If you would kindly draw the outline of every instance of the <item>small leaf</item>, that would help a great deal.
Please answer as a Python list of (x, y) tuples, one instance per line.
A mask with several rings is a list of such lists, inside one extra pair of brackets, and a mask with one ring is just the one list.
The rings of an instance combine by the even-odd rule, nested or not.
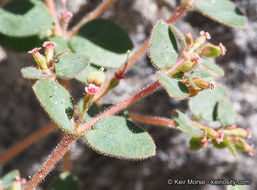
[(201, 70), (196, 70), (192, 72), (191, 77), (192, 78), (200, 78), (208, 82), (212, 82), (213, 80), (213, 76), (208, 72)]
[(212, 139), (212, 143), (214, 147), (221, 149), (227, 147), (227, 145), (223, 142), (218, 143), (215, 139)]
[(106, 117), (100, 120), (94, 125), (92, 129), (85, 133), (85, 137), (90, 147), (91, 147), (98, 152), (102, 153), (105, 155), (113, 157), (136, 160), (141, 159), (145, 159), (155, 155), (155, 145), (150, 135), (130, 121), (125, 119), (121, 117), (113, 116), (109, 116), (111, 117)]
[(189, 103), (189, 107), (191, 111), (195, 116), (196, 118), (201, 119), (207, 121), (215, 121), (216, 119), (216, 107), (218, 103), (219, 100), (227, 96), (226, 90), (220, 85), (216, 85), (216, 89), (212, 91), (210, 90), (205, 90), (198, 93), (198, 95), (191, 98), (190, 97)]
[(179, 30), (180, 29), (177, 29), (174, 25), (170, 24), (169, 25), (170, 29), (174, 32), (172, 33), (175, 33), (177, 37), (178, 37), (182, 44), (183, 49), (186, 49), (187, 47), (187, 43), (185, 37)]
[(55, 48), (55, 53), (57, 54), (65, 50), (70, 49), (69, 46), (69, 40), (64, 38), (60, 36), (52, 36), (54, 37), (50, 37), (49, 40), (56, 43), (57, 46)]
[(192, 125), (191, 124), (191, 120), (187, 117), (188, 116), (178, 110), (176, 110), (173, 116), (173, 118), (176, 124), (176, 128), (194, 137), (198, 137), (203, 136), (203, 131), (200, 129)]
[(236, 119), (236, 114), (233, 108), (231, 102), (227, 99), (229, 98), (224, 98), (220, 100), (218, 104), (217, 115), (217, 117), (222, 126), (228, 126), (234, 124)]
[(177, 47), (176, 40), (169, 26), (163, 21), (158, 21), (154, 28), (153, 29), (151, 37), (150, 44), (149, 55), (152, 61), (152, 62), (158, 69), (163, 70), (168, 68), (174, 65), (176, 62), (178, 58), (178, 52)]
[(133, 44), (128, 35), (124, 30), (117, 25), (107, 20), (101, 19), (96, 19), (88, 22), (82, 26), (78, 33), (78, 35), (73, 37), (70, 41), (70, 46), (72, 50), (78, 53), (82, 53), (90, 57), (91, 61), (95, 64), (99, 66), (103, 66), (107, 68), (118, 68), (125, 64), (127, 57), (127, 50), (133, 50)]
[(194, 5), (195, 10), (212, 19), (225, 25), (234, 27), (243, 28), (244, 28), (247, 22), (247, 19), (240, 10), (236, 7), (234, 3), (228, 0), (194, 0)]
[(48, 79), (54, 77), (54, 75), (46, 74), (42, 73), (42, 71), (34, 67), (26, 67), (22, 69), (21, 72), (23, 77), (27, 79)]
[(190, 145), (189, 149), (192, 151), (196, 151), (201, 149), (202, 148), (203, 148), (201, 141), (197, 138), (196, 137), (192, 137), (190, 141)]
[(158, 75), (158, 79), (162, 87), (166, 90), (170, 97), (181, 98), (185, 98), (189, 96), (189, 91), (186, 85), (183, 84), (180, 80), (171, 78), (164, 74), (165, 73), (159, 72), (158, 71), (157, 77)]
[(0, 33), (8, 36), (15, 37), (19, 37), (32, 36), (38, 34), (42, 31), (53, 28), (54, 24), (53, 20), (45, 4), (40, 1), (36, 0), (21, 0), (17, 1), (13, 0), (0, 9)]
[(59, 84), (54, 81), (50, 80), (41, 80), (36, 82), (36, 83), (33, 87), (33, 89), (37, 98), (41, 104), (42, 106), (49, 115), (58, 125), (60, 127), (64, 130), (70, 133), (74, 131), (74, 127), (70, 121), (70, 117), (71, 119), (73, 115), (73, 104), (72, 99), (68, 91), (63, 87)]
[(19, 174), (18, 170), (14, 170), (10, 172), (5, 175), (1, 180), (2, 183), (1, 184), (4, 190), (10, 190), (13, 184), (16, 180), (16, 176), (19, 176)]
[(64, 172), (59, 175), (57, 179), (55, 179), (48, 189), (49, 190), (80, 190), (79, 183), (77, 179), (71, 174), (67, 172)]
[(232, 153), (234, 156), (237, 156), (237, 153), (234, 146), (233, 147), (233, 143), (232, 145), (229, 140), (228, 140), (226, 136), (224, 136), (223, 141)]
[(209, 61), (202, 58), (201, 59), (201, 65), (202, 65), (211, 70), (223, 76), (224, 74), (224, 73), (223, 69), (214, 63), (210, 62)]
[[(83, 83), (87, 83), (87, 78), (89, 74), (90, 73), (95, 71), (99, 71), (100, 67), (95, 65), (91, 63), (91, 64), (78, 75), (74, 78), (77, 79), (79, 81)], [(107, 70), (103, 71), (106, 72), (106, 71)]]
[(227, 190), (246, 190), (243, 186), (235, 185), (229, 185), (227, 188)]
[(89, 64), (89, 59), (87, 56), (78, 54), (69, 53), (61, 56), (60, 56), (55, 64), (55, 70), (58, 77), (62, 78), (69, 79), (73, 78), (83, 72)]

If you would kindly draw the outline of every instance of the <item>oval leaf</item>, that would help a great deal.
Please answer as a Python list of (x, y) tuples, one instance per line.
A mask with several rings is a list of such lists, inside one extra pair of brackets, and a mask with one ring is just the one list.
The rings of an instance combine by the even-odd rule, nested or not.
[(57, 124), (60, 127), (64, 130), (68, 132), (74, 132), (74, 127), (71, 123), (69, 119), (72, 118), (73, 114), (73, 104), (72, 99), (70, 95), (66, 89), (59, 84), (54, 81), (50, 80), (39, 80), (33, 87), (33, 89), (37, 98), (42, 106), (49, 115)]
[(127, 57), (127, 50), (133, 50), (133, 45), (127, 33), (117, 25), (107, 20), (101, 19), (96, 19), (91, 21), (90, 21), (83, 25), (79, 31), (77, 36), (74, 36), (70, 41), (70, 46), (72, 50), (78, 53), (82, 53), (90, 57), (91, 61), (95, 64), (99, 66), (103, 66), (109, 68), (118, 68), (125, 64)]
[(13, 184), (16, 180), (17, 179), (15, 178), (19, 176), (19, 172), (18, 170), (14, 170), (10, 172), (5, 175), (1, 180), (1, 185), (4, 190), (10, 190)]
[(60, 36), (52, 36), (54, 37), (50, 37), (49, 40), (56, 43), (57, 46), (55, 48), (55, 53), (57, 54), (65, 50), (70, 49), (68, 43), (69, 45), (69, 40), (64, 38)]
[(218, 103), (218, 101), (227, 96), (226, 90), (220, 85), (216, 85), (216, 89), (212, 91), (210, 90), (205, 90), (198, 93), (198, 95), (191, 98), (190, 97), (189, 103), (189, 107), (191, 111), (198, 119), (202, 119), (206, 121), (215, 121), (216, 119), (216, 107)]
[(191, 78), (200, 78), (208, 82), (212, 82), (213, 80), (213, 76), (208, 72), (201, 70), (195, 70), (197, 71), (193, 71), (191, 75)]
[(58, 177), (50, 186), (48, 189), (49, 190), (80, 190), (79, 185), (79, 183), (77, 179), (71, 174), (67, 172), (63, 172), (65, 173), (61, 173)]
[(168, 68), (174, 65), (176, 62), (178, 58), (178, 52), (177, 47), (176, 40), (169, 26), (163, 21), (158, 21), (154, 28), (153, 29), (150, 42), (149, 56), (150, 56), (152, 62), (158, 69), (163, 70)]
[(224, 98), (220, 100), (218, 104), (217, 115), (217, 117), (222, 126), (228, 126), (234, 124), (236, 119), (236, 114), (231, 103), (228, 99), (229, 98)]
[(60, 56), (55, 64), (55, 71), (57, 76), (61, 78), (69, 79), (73, 78), (83, 72), (89, 64), (89, 59), (87, 56), (78, 54), (68, 53), (70, 54), (67, 54)]
[(170, 97), (181, 98), (185, 98), (189, 96), (189, 91), (186, 85), (183, 84), (180, 80), (171, 78), (164, 74), (165, 73), (159, 72), (157, 74), (159, 82), (164, 89), (166, 90)]
[(201, 65), (202, 65), (211, 70), (223, 76), (224, 74), (224, 73), (223, 69), (214, 63), (210, 62), (209, 61), (202, 58), (201, 59)]
[(188, 116), (178, 110), (176, 110), (173, 116), (173, 118), (176, 124), (176, 128), (194, 137), (200, 137), (204, 135), (203, 131), (202, 130), (198, 128), (193, 125), (191, 125), (191, 120), (187, 117)]
[(190, 144), (189, 149), (192, 151), (196, 151), (201, 149), (202, 148), (203, 148), (202, 142), (197, 138), (196, 137), (192, 137), (190, 141)]
[(13, 0), (0, 9), (0, 33), (8, 36), (17, 37), (33, 36), (43, 31), (53, 28), (54, 24), (53, 20), (46, 7), (45, 4), (40, 1), (36, 0), (18, 0), (20, 1)]
[(48, 79), (54, 77), (54, 75), (46, 74), (42, 73), (42, 71), (34, 67), (26, 67), (22, 69), (21, 72), (23, 77), (27, 79)]
[(90, 147), (91, 147), (98, 152), (102, 153), (109, 156), (114, 157), (128, 159), (144, 159), (155, 155), (155, 145), (150, 135), (130, 121), (125, 119), (121, 117), (113, 116), (109, 116), (111, 117), (106, 117), (98, 121), (93, 127), (90, 131), (86, 132), (85, 137)]
[(235, 27), (244, 28), (247, 22), (247, 19), (240, 10), (236, 7), (234, 3), (228, 0), (194, 0), (194, 6), (195, 10), (212, 19), (225, 25)]

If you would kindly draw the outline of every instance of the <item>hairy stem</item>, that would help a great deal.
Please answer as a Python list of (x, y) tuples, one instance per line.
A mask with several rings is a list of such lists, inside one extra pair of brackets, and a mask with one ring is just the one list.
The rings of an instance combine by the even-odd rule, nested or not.
[(62, 35), (63, 34), (60, 23), (58, 19), (58, 18), (54, 2), (54, 0), (45, 0), (47, 6), (50, 13), (54, 20), (55, 24), (54, 30), (54, 34), (58, 35)]
[[(71, 153), (69, 149), (64, 155), (62, 159), (62, 171), (65, 172), (70, 172), (71, 170)], [(62, 138), (65, 138), (66, 135), (65, 132), (62, 132)]]
[[(126, 71), (131, 68), (140, 57), (141, 56), (142, 56), (149, 47), (150, 43), (150, 39), (147, 39), (143, 44), (133, 55), (128, 61), (128, 63), (126, 66)], [(183, 5), (181, 5), (173, 14), (166, 22), (169, 24), (174, 22), (181, 16), (186, 12), (187, 8)], [(105, 84), (101, 89), (96, 95), (95, 98), (96, 102), (99, 102), (104, 96), (107, 92), (106, 91), (108, 90), (108, 86), (109, 86), (111, 81), (115, 78), (115, 73)], [(124, 66), (123, 66), (116, 72), (120, 72), (124, 70)]]
[(41, 180), (43, 180), (48, 173), (50, 172), (53, 167), (62, 157), (69, 148), (75, 139), (73, 136), (67, 135), (69, 136), (64, 137), (64, 138), (59, 145), (58, 145), (50, 156), (43, 165), (39, 172), (35, 174), (24, 190), (31, 190), (35, 188)]
[(70, 32), (68, 36), (71, 37), (77, 34), (77, 33), (83, 24), (84, 24), (88, 21), (94, 19), (98, 17), (107, 9), (114, 3), (115, 3), (116, 0), (106, 0), (101, 4), (93, 11), (84, 17), (78, 24), (73, 27), (71, 32)]
[(0, 164), (2, 164), (13, 157), (19, 153), (23, 150), (31, 145), (36, 142), (43, 137), (50, 133), (57, 128), (55, 126), (54, 122), (49, 124), (43, 127), (20, 142), (14, 146), (12, 147), (1, 155), (0, 156)]
[(144, 123), (154, 125), (158, 125), (170, 128), (174, 128), (175, 126), (175, 124), (173, 120), (166, 118), (158, 117), (148, 116), (138, 115), (140, 114), (129, 113), (129, 117), (133, 120), (135, 121)]

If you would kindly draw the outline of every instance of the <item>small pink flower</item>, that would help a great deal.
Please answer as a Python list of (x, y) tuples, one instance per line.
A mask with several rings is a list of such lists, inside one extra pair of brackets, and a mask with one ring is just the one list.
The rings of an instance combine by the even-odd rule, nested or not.
[(87, 93), (91, 95), (95, 95), (99, 90), (99, 87), (91, 83), (90, 83), (88, 87), (85, 87), (86, 94)]
[(217, 132), (219, 133), (218, 134), (216, 138), (217, 143), (220, 144), (220, 142), (223, 142), (224, 135), (224, 131), (222, 130), (221, 130)]
[(25, 178), (21, 178), (18, 176), (15, 177), (16, 182), (19, 182), (21, 184), (25, 184), (26, 183), (26, 179)]
[(46, 41), (43, 43), (43, 47), (46, 47), (44, 48), (49, 47), (55, 47), (56, 45), (56, 43), (48, 41)]
[(197, 64), (201, 64), (201, 62), (200, 58), (198, 54), (195, 54), (193, 58), (193, 62), (195, 62)]
[(201, 142), (202, 142), (202, 146), (205, 147), (208, 145), (208, 138), (206, 137), (204, 137)]
[(209, 89), (212, 91), (216, 89), (216, 85), (214, 81), (213, 81), (209, 83)]
[(211, 40), (211, 37), (209, 33), (204, 31), (202, 31), (201, 30), (200, 35), (205, 37), (205, 38), (209, 40), (210, 38)]
[(228, 50), (222, 45), (224, 44), (220, 43), (219, 42), (219, 46), (218, 46), (220, 50), (220, 53), (222, 56), (226, 54), (224, 53)]
[(251, 128), (248, 128), (246, 129), (247, 135), (246, 137), (250, 139), (252, 136), (250, 129)]
[(35, 48), (27, 52), (34, 55), (35, 54), (40, 52), (38, 51), (42, 48)]
[(64, 23), (68, 23), (71, 19), (73, 16), (73, 14), (72, 13), (68, 11), (63, 11), (65, 12), (61, 12), (60, 17), (61, 21)]

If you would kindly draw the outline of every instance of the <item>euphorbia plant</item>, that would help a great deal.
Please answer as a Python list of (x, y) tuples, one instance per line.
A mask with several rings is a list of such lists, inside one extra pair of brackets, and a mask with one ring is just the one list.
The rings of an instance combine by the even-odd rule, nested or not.
[[(150, 37), (138, 51), (134, 50), (132, 41), (123, 29), (108, 20), (96, 18), (115, 1), (107, 0), (72, 29), (67, 30), (72, 14), (67, 9), (65, 0), (63, 0), (63, 10), (60, 16), (56, 15), (53, 0), (46, 0), (47, 7), (42, 2), (34, 0), (24, 1), (17, 1), (5, 2), (0, 11), (0, 42), (4, 47), (19, 51), (28, 51), (35, 59), (36, 67), (26, 67), (21, 70), (23, 77), (33, 81), (33, 90), (38, 100), (55, 124), (63, 130), (63, 139), (43, 165), (37, 174), (26, 185), (25, 189), (34, 189), (57, 162), (69, 150), (70, 146), (75, 140), (84, 138), (92, 149), (107, 156), (132, 160), (141, 160), (154, 156), (156, 147), (153, 140), (149, 134), (138, 126), (133, 121), (153, 124), (177, 129), (188, 134), (192, 137), (189, 144), (192, 151), (201, 149), (210, 144), (218, 148), (228, 147), (236, 157), (236, 148), (253, 154), (254, 150), (244, 139), (251, 137), (250, 130), (241, 128), (236, 125), (235, 113), (229, 100), (229, 96), (224, 86), (214, 81), (213, 73), (224, 75), (223, 68), (208, 60), (209, 57), (224, 56), (227, 50), (222, 43), (213, 44), (208, 41), (211, 37), (209, 32), (201, 31), (199, 36), (193, 36), (189, 32), (181, 33), (179, 29), (172, 24), (188, 10), (195, 10), (225, 25), (241, 28), (245, 27), (247, 19), (230, 0), (184, 0), (181, 5), (167, 21), (159, 20), (153, 28)], [(121, 81), (126, 78), (126, 72), (147, 49), (153, 65), (158, 69), (155, 82), (128, 99), (116, 105), (101, 104), (101, 99)], [(164, 118), (140, 115), (123, 111), (126, 107), (153, 92), (160, 87), (164, 88), (171, 98), (189, 99), (189, 107), (195, 118), (190, 119), (187, 115), (178, 110), (174, 110), (171, 118)], [(68, 80), (75, 79), (85, 84), (85, 90), (80, 101), (73, 99), (69, 92)], [(118, 68), (110, 79), (106, 81), (105, 70), (111, 68)], [(45, 135), (53, 130), (53, 126), (47, 126), (38, 136)], [(14, 153), (9, 152), (0, 157), (2, 162), (11, 157)], [(218, 125), (215, 129), (209, 126), (209, 122), (217, 121)], [(177, 43), (182, 44), (179, 52)]]

